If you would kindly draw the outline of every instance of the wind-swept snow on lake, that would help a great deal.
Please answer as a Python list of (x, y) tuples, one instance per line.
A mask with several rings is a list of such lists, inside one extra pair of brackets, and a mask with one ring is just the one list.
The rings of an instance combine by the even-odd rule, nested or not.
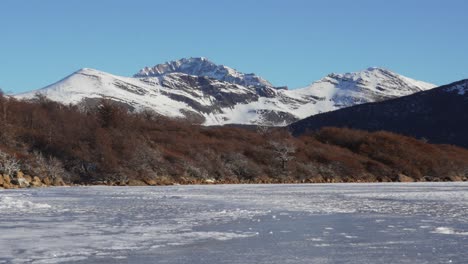
[(240, 263), (465, 263), (468, 258), (468, 183), (418, 183), (413, 184), (252, 185), (184, 186), (158, 187), (97, 187), (0, 190), (0, 263)]

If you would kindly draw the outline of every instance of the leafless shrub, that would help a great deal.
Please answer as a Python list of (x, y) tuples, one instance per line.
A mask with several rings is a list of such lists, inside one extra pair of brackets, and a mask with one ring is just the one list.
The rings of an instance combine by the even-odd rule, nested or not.
[(209, 175), (208, 176), (208, 172), (203, 168), (200, 168), (193, 165), (189, 163), (185, 162), (184, 165), (184, 176), (191, 177), (189, 178), (203, 179), (207, 179)]
[(1, 151), (0, 152), (0, 174), (5, 174), (11, 176), (13, 175), (20, 170), (21, 166), (20, 167), (20, 162), (15, 158)]
[(264, 125), (257, 125), (256, 128), (256, 132), (261, 135), (266, 135), (270, 132), (271, 128), (270, 126)]
[(272, 146), (275, 157), (280, 163), (281, 169), (285, 170), (287, 166), (287, 163), (294, 158), (293, 154), (296, 152), (296, 148), (292, 143), (288, 142), (274, 141), (270, 141), (270, 145)]
[(224, 163), (224, 167), (230, 172), (236, 176), (240, 178), (244, 176), (245, 176), (245, 172), (248, 164), (248, 161), (245, 156), (239, 153), (231, 153), (223, 156)]
[(239, 179), (252, 179), (260, 174), (260, 170), (257, 165), (253, 163), (244, 155), (240, 153), (228, 153), (222, 157), (224, 163), (224, 167), (229, 173), (233, 175)]
[(144, 143), (140, 143), (134, 152), (129, 162), (129, 167), (135, 170), (140, 171), (140, 170), (147, 171), (158, 171), (158, 166), (162, 160), (162, 156), (160, 151), (156, 148), (152, 148)]
[(51, 157), (47, 158), (42, 155), (42, 153), (38, 152), (33, 152), (35, 166), (31, 168), (35, 175), (39, 175), (41, 177), (49, 177), (53, 180), (57, 178), (64, 178), (66, 175), (65, 170), (61, 161), (54, 157)]

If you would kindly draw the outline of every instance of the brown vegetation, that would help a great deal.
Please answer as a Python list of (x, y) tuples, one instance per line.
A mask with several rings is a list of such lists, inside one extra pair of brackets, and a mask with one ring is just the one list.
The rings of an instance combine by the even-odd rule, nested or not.
[(28, 102), (19, 101), (0, 95), (0, 174), (14, 178), (19, 173), (44, 181), (58, 182), (62, 179), (69, 183), (85, 184), (148, 185), (179, 183), (183, 184), (200, 183), (246, 183), (325, 182), (404, 181), (412, 180), (417, 181), (466, 180), (468, 176), (468, 151), (454, 146), (428, 144), (422, 141), (386, 132), (369, 133), (364, 131), (346, 129), (328, 128), (298, 138), (292, 137), (285, 129), (245, 129), (237, 127), (206, 127), (188, 124), (182, 120), (173, 120), (148, 111), (135, 114), (106, 101), (94, 108), (87, 109), (76, 106), (65, 106), (40, 97)]

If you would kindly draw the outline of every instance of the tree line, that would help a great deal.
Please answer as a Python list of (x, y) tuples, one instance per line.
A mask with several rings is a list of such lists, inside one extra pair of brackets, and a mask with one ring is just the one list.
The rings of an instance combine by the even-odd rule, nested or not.
[(186, 120), (166, 118), (151, 111), (132, 112), (110, 101), (103, 100), (92, 107), (83, 105), (64, 105), (40, 96), (28, 101), (22, 101), (0, 94), (0, 174), (14, 174), (20, 171), (31, 176), (56, 178), (61, 176), (67, 183), (84, 184), (104, 183), (125, 185), (133, 181), (150, 184), (195, 183), (285, 183), (308, 182), (366, 182), (411, 180), (420, 181), (466, 180), (468, 176), (468, 150), (453, 146), (429, 144), (423, 140), (415, 139), (383, 131), (371, 133), (364, 131), (341, 128), (323, 128), (295, 138), (285, 128), (251, 127), (208, 127), (191, 124)]

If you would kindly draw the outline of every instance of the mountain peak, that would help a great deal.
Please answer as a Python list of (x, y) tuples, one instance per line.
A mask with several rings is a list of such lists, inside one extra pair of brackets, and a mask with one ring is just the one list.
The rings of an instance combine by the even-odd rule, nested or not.
[(360, 87), (369, 87), (388, 90), (400, 90), (409, 88), (413, 92), (431, 89), (437, 86), (432, 84), (412, 79), (399, 74), (383, 67), (370, 67), (364, 70), (356, 72), (351, 72), (342, 74), (332, 73), (318, 82), (324, 82), (347, 83), (354, 83)]
[(363, 74), (379, 76), (385, 76), (388, 78), (399, 78), (403, 76), (389, 69), (382, 67), (370, 67), (360, 72), (355, 73), (358, 74)]
[(156, 65), (152, 67), (145, 67), (133, 76), (137, 78), (152, 77), (160, 77), (172, 73), (182, 73), (190, 75), (207, 77), (218, 80), (241, 85), (248, 87), (273, 87), (273, 85), (264, 79), (252, 73), (246, 74), (224, 65), (220, 65), (216, 64), (204, 57), (191, 57)]
[(391, 72), (391, 71), (383, 67), (377, 67), (373, 66), (375, 67), (368, 67), (366, 71), (372, 72), (377, 71), (377, 72), (380, 71), (380, 72), (382, 71)]
[(303, 89), (303, 93), (312, 93), (323, 98), (332, 98), (334, 104), (327, 109), (333, 110), (337, 107), (341, 108), (351, 106), (360, 103), (374, 102), (399, 97), (434, 88), (435, 85), (415, 80), (398, 74), (386, 69), (378, 67), (373, 67), (360, 71), (341, 74), (333, 73), (329, 74), (320, 80), (313, 83), (309, 86)]
[(115, 76), (111, 74), (103, 71), (91, 68), (82, 68), (74, 72), (70, 75), (68, 76), (79, 75), (85, 75), (102, 76)]
[(95, 69), (89, 68), (82, 68), (74, 72), (74, 74), (87, 73), (91, 73), (100, 72), (100, 71)]
[(392, 71), (382, 67), (370, 67), (364, 70), (354, 72), (338, 73), (331, 73), (326, 76), (327, 77), (337, 79), (356, 79), (361, 78), (367, 76), (367, 77), (372, 76), (381, 75), (383, 74), (389, 76), (398, 76), (400, 75)]

